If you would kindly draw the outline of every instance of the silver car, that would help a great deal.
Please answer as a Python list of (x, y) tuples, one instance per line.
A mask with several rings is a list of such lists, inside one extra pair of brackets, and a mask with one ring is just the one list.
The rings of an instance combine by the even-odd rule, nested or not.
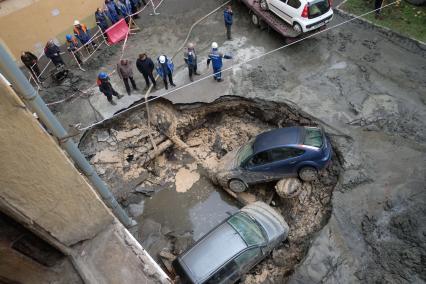
[(234, 283), (239, 279), (265, 257), (288, 236), (289, 228), (283, 217), (271, 207), (262, 202), (258, 201), (244, 207), (238, 212), (231, 216), (212, 230), (188, 249), (188, 250), (176, 258), (173, 264), (176, 271), (181, 278), (182, 283)]

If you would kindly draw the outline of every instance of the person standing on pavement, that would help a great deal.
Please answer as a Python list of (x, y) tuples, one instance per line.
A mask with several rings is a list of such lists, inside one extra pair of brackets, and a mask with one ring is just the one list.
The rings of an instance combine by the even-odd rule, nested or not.
[(383, 0), (375, 0), (375, 7), (374, 5), (375, 11), (375, 18), (377, 19), (381, 19), (381, 9), (383, 4)]
[(224, 12), (224, 21), (226, 29), (227, 39), (230, 40), (232, 39), (231, 33), (231, 29), (233, 22), (233, 13), (231, 5), (228, 5)]
[(41, 73), (39, 68), (38, 65), (38, 59), (35, 55), (28, 51), (24, 51), (26, 52), (22, 52), (21, 56), (21, 60), (25, 66), (29, 69), (34, 78), (34, 79), (38, 81), (38, 77), (39, 77)]
[(133, 70), (132, 66), (131, 61), (130, 61), (126, 59), (121, 59), (117, 65), (117, 72), (119, 76), (123, 81), (128, 95), (131, 95), (131, 89), (129, 83), (129, 79), (131, 83), (133, 88), (133, 90), (138, 90), (138, 89), (134, 80), (133, 75)]
[(175, 87), (176, 86), (173, 81), (173, 75), (174, 65), (172, 61), (164, 55), (160, 55), (158, 59), (158, 63), (157, 72), (160, 77), (162, 77), (165, 87), (166, 91), (168, 88), (167, 77), (169, 81), (171, 86)]
[(82, 65), (83, 61), (82, 63), (81, 57), (78, 51), (77, 51), (79, 47), (79, 44), (76, 38), (69, 34), (66, 35), (66, 40), (67, 50), (74, 55), (74, 56), (80, 65)]
[(211, 61), (212, 63), (213, 71), (214, 75), (213, 76), (216, 81), (219, 82), (223, 81), (223, 80), (221, 76), (221, 70), (223, 65), (222, 58), (228, 59), (232, 59), (232, 57), (228, 55), (224, 55), (218, 51), (218, 45), (215, 41), (212, 44), (212, 49), (209, 55), (208, 54), (207, 65), (208, 68)]
[(150, 87), (150, 83), (150, 79), (155, 89), (157, 89), (156, 83), (155, 79), (153, 75), (153, 71), (155, 67), (153, 61), (144, 53), (142, 53), (137, 60), (136, 63), (137, 68), (144, 78), (146, 83), (146, 85), (145, 89), (147, 89)]
[[(91, 38), (89, 29), (87, 28), (85, 24), (79, 24), (81, 23), (77, 20), (75, 20), (74, 23), (74, 29), (73, 27), (74, 35), (77, 39), (78, 38), (81, 44), (84, 45), (89, 42)], [(94, 42), (92, 42), (92, 44), (95, 48), (96, 47), (96, 43)]]
[(46, 57), (48, 57), (56, 67), (58, 67), (62, 65), (65, 65), (63, 60), (60, 54), (60, 48), (55, 44), (53, 40), (49, 40), (46, 45), (44, 49), (44, 54), (45, 52)]
[(102, 8), (97, 8), (96, 13), (95, 11), (95, 16), (96, 24), (99, 26), (103, 33), (106, 29), (108, 29), (107, 15), (100, 9)]
[(192, 43), (188, 43), (187, 50), (188, 51), (184, 52), (184, 60), (188, 67), (189, 75), (190, 80), (193, 81), (193, 75), (199, 75), (201, 74), (197, 73), (197, 56), (195, 50), (194, 44)]
[(112, 24), (114, 24), (119, 21), (119, 10), (117, 4), (112, 0), (105, 0), (105, 5), (108, 11), (107, 17), (108, 15), (109, 17), (109, 18)]
[(117, 97), (119, 99), (123, 97), (122, 95), (118, 94), (112, 86), (110, 82), (110, 80), (108, 74), (104, 72), (100, 72), (98, 76), (97, 84), (98, 84), (100, 92), (101, 92), (106, 96), (108, 101), (113, 105), (117, 105), (116, 104), (113, 100), (113, 96)]
[(118, 3), (118, 7), (122, 16), (125, 18), (126, 23), (129, 23), (130, 19), (131, 11), (131, 5), (129, 0), (119, 0)]

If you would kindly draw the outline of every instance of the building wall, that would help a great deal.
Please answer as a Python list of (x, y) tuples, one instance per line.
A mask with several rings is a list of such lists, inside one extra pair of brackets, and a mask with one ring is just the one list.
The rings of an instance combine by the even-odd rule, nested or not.
[(72, 29), (73, 21), (77, 19), (84, 23), (89, 27), (95, 27), (94, 13), (98, 7), (103, 7), (104, 0), (6, 0), (0, 3), (0, 37), (9, 47), (17, 60), (22, 51), (29, 50), (40, 56), (47, 41), (52, 38), (56, 38), (61, 43), (63, 43), (65, 34), (72, 33)]
[[(153, 260), (135, 239), (111, 213), (88, 182), (77, 170), (53, 138), (41, 126), (10, 87), (0, 80), (0, 211), (7, 215), (66, 256), (65, 261), (54, 268), (47, 269), (12, 249), (12, 244), (20, 237), (9, 233), (10, 238), (4, 239), (7, 226), (0, 227), (0, 282), (14, 283), (64, 283), (45, 279), (54, 279), (62, 273), (67, 273), (66, 283), (80, 283), (79, 279), (88, 284), (96, 283), (147, 283), (171, 283), (170, 279)], [(10, 273), (25, 273), (17, 277), (10, 278)], [(37, 249), (40, 244), (30, 251), (42, 251)], [(30, 252), (29, 256), (37, 256)], [(72, 262), (74, 268), (70, 267)]]
[(63, 244), (71, 245), (83, 240), (92, 238), (99, 231), (113, 221), (113, 217), (96, 193), (61, 150), (53, 139), (39, 124), (29, 111), (18, 106), (23, 105), (9, 87), (1, 84), (0, 89), (0, 103), (1, 107), (0, 116), (0, 173), (0, 203), (5, 202), (14, 208), (19, 208), (19, 210)]

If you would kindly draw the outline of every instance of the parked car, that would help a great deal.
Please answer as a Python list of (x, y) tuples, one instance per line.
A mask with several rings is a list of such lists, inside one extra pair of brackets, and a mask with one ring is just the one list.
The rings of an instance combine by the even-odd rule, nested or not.
[(292, 26), (293, 26), (294, 30), (300, 33), (311, 31), (317, 29), (331, 21), (333, 15), (333, 11), (331, 5), (331, 0), (261, 0), (260, 3), (261, 8), (265, 10), (269, 10)]
[(283, 217), (271, 207), (259, 201), (246, 206), (220, 224), (194, 244), (186, 251), (177, 257), (173, 265), (182, 283), (201, 284), (199, 283), (211, 284), (234, 283), (258, 263), (262, 260), (276, 247), (287, 238), (288, 234), (289, 228)]
[(233, 192), (243, 192), (252, 184), (279, 180), (286, 177), (293, 177), (298, 176), (305, 181), (313, 181), (317, 176), (318, 171), (326, 167), (331, 159), (331, 145), (323, 130), (317, 127), (289, 127), (287, 128), (280, 128), (265, 132), (257, 136), (239, 148), (226, 154), (220, 161), (217, 174), (217, 179), (220, 184), (225, 187), (229, 187)]

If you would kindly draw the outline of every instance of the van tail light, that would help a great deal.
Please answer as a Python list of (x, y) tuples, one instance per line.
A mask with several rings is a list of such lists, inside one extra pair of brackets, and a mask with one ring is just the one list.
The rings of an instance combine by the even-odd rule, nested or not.
[(303, 9), (301, 16), (301, 17), (306, 18), (308, 18), (309, 10), (309, 8), (307, 4), (306, 4)]

